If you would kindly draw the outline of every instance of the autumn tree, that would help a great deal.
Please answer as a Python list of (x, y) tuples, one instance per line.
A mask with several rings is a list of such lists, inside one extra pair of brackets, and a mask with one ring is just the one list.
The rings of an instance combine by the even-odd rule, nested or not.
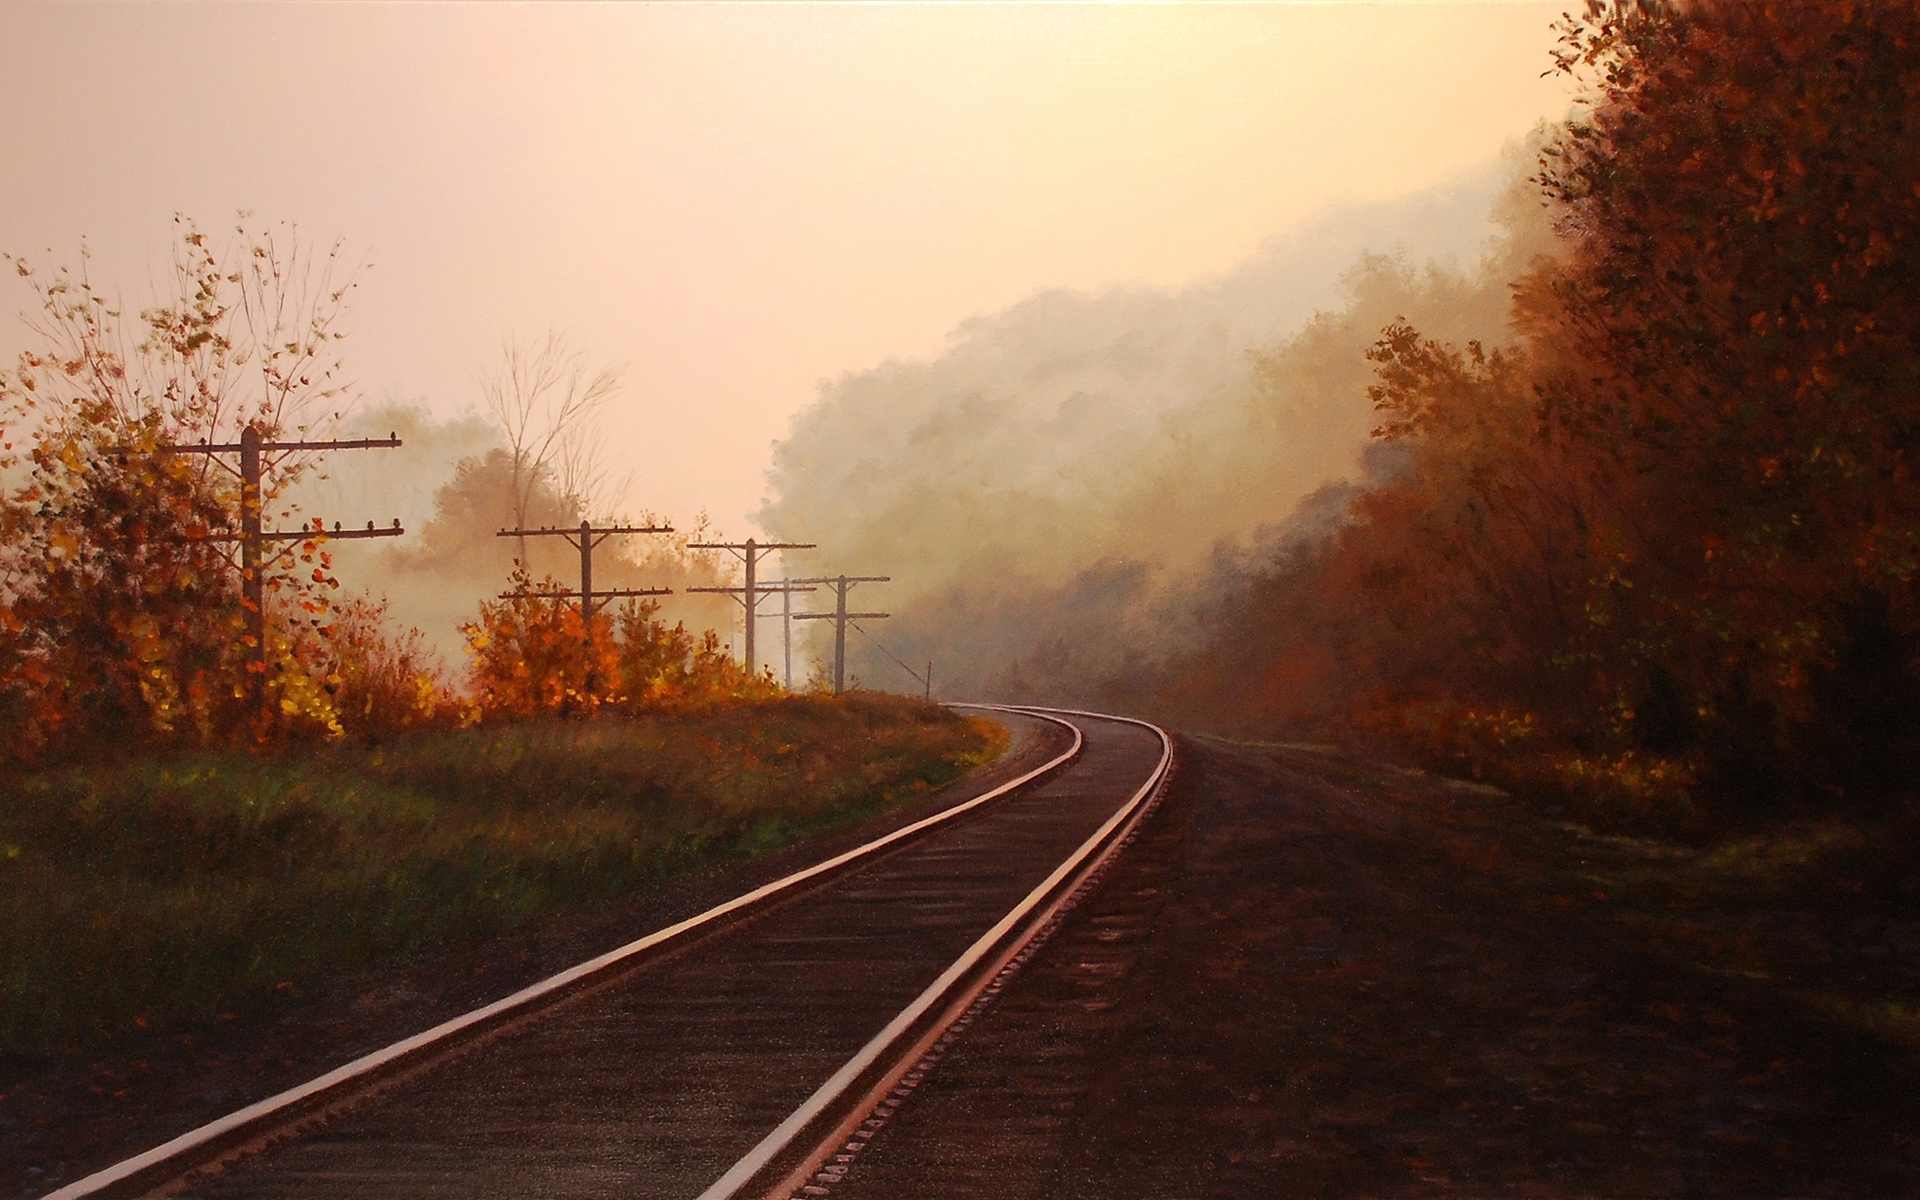
[[(1557, 232), (1556, 246), (1515, 281), (1513, 348), (1447, 347), (1396, 321), (1375, 345), (1376, 448), (1398, 456), (1322, 541), (1292, 548), (1250, 583), (1221, 645), (1254, 647), (1260, 661), (1250, 697), (1267, 710), (1342, 730), (1364, 729), (1508, 776), (1608, 796), (1618, 813), (1663, 822), (1709, 799), (1727, 813), (1781, 801), (1887, 806), (1920, 790), (1920, 499), (1912, 464), (1920, 417), (1920, 13), (1914, 4), (1702, 3), (1601, 5), (1563, 24), (1557, 65), (1586, 83), (1580, 112), (1547, 143), (1536, 180)], [(1232, 653), (1215, 649), (1183, 666), (1182, 680), (1231, 680)]]
[(1374, 672), (1392, 687), (1419, 695), (1443, 688), (1459, 696), (1499, 699), (1529, 711), (1557, 710), (1571, 723), (1591, 717), (1569, 694), (1568, 660), (1584, 631), (1583, 603), (1592, 568), (1583, 536), (1589, 502), (1569, 468), (1567, 447), (1539, 434), (1532, 357), (1522, 348), (1488, 350), (1476, 341), (1460, 351), (1423, 338), (1405, 323), (1394, 323), (1369, 353), (1379, 377), (1368, 393), (1382, 419), (1373, 437), (1412, 448), (1399, 478), (1354, 502), (1359, 524), (1344, 534), (1351, 553), (1377, 562), (1362, 578), (1373, 597), (1426, 645), (1407, 659), (1407, 648), (1395, 648)]
[(1646, 738), (1697, 753), (1751, 791), (1786, 781), (1845, 794), (1914, 785), (1920, 745), (1920, 621), (1912, 586), (1920, 561), (1920, 492), (1912, 475), (1920, 417), (1920, 18), (1913, 4), (1711, 2), (1655, 11), (1620, 6), (1565, 25), (1559, 67), (1589, 80), (1590, 102), (1551, 148), (1540, 177), (1569, 248), (1560, 265), (1526, 282), (1520, 298), (1527, 331), (1546, 359), (1541, 415), (1555, 434), (1578, 440), (1596, 496), (1593, 549), (1606, 566), (1594, 619), (1608, 623), (1623, 705), (1638, 714)]
[[(328, 424), (347, 393), (338, 358), (339, 325), (355, 276), (340, 247), (310, 248), (288, 226), (257, 231), (242, 223), (220, 244), (181, 218), (169, 294), (131, 319), (78, 268), (43, 274), (19, 258), (8, 258), (39, 301), (28, 323), (38, 342), (0, 381), (7, 426), (6, 468), (19, 483), (0, 504), (0, 599), (9, 751), (30, 754), (85, 738), (216, 741), (239, 729), (261, 730), (246, 703), (248, 670), (264, 656), (242, 644), (246, 624), (232, 529), (237, 522), (238, 481), (210, 456), (169, 453), (169, 446), (233, 439), (243, 425), (293, 437)], [(335, 585), (318, 538), (289, 546), (266, 567), (272, 614), (264, 686), (275, 703), (273, 722), (333, 723), (323, 683), (301, 668), (294, 644), (327, 625), (327, 594)], [(271, 506), (308, 462), (286, 455), (269, 463), (263, 499)]]

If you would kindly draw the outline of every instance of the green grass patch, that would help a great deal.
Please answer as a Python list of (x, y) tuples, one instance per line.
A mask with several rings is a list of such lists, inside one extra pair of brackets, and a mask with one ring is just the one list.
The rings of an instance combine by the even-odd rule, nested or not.
[(934, 790), (992, 759), (1005, 745), (998, 726), (897, 697), (860, 694), (835, 699), (806, 697), (668, 716), (540, 722), (427, 732), (375, 746), (336, 744), (270, 758), (224, 753), (38, 770), (0, 782), (0, 1051), (31, 1054), (86, 1052), (134, 1029), (187, 1029), (333, 972), (355, 969), (402, 951), (490, 934), (568, 906), (594, 904), (714, 861), (767, 852)]

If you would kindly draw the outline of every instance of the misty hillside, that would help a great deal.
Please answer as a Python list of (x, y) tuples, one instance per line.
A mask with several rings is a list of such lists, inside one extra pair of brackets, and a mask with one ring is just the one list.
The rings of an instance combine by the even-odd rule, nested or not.
[[(1364, 477), (1363, 450), (1375, 419), (1364, 391), (1372, 372), (1364, 354), (1387, 322), (1403, 314), (1440, 339), (1504, 340), (1509, 266), (1544, 247), (1541, 218), (1505, 161), (1455, 185), (1384, 204), (1342, 210), (1271, 244), (1230, 273), (1180, 289), (1125, 287), (1094, 294), (1054, 290), (959, 326), (946, 353), (931, 361), (891, 361), (829, 381), (776, 448), (761, 523), (771, 537), (821, 542), (795, 569), (891, 575), (861, 599), (894, 614), (871, 633), (914, 667), (932, 659), (941, 694), (984, 698), (1085, 697), (1130, 667), (1149, 643), (1159, 655), (1177, 647), (1249, 547), (1270, 536), (1319, 490)], [(849, 639), (853, 672), (873, 687), (900, 688), (912, 682), (866, 638)]]

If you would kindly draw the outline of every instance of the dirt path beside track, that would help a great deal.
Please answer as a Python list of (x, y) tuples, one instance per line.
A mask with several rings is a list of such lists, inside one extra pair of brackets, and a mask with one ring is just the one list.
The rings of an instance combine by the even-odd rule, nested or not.
[(835, 1200), (919, 1196), (1013, 1198), (1512, 1195), (1541, 1196), (1887, 1196), (1920, 1194), (1920, 1058), (1897, 1030), (1875, 1034), (1843, 999), (1920, 995), (1920, 919), (1886, 907), (1839, 914), (1691, 895), (1661, 874), (1659, 846), (1585, 836), (1480, 789), (1350, 764), (1312, 753), (1183, 740), (1180, 774), (1165, 806), (1100, 889), (951, 1051), (833, 1193)]

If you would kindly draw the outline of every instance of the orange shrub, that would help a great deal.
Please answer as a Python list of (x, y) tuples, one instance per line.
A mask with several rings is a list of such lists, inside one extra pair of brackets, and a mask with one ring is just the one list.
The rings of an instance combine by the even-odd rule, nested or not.
[(750, 673), (723, 650), (715, 633), (708, 630), (697, 642), (681, 622), (670, 628), (657, 618), (657, 603), (628, 603), (614, 613), (594, 613), (590, 641), (577, 606), (550, 576), (535, 588), (523, 569), (513, 575), (514, 590), (553, 593), (552, 597), (504, 599), (482, 603), (479, 620), (462, 625), (472, 659), (470, 676), (478, 718), (525, 717), (543, 714), (590, 715), (607, 706), (633, 710), (702, 707), (725, 702), (773, 698), (783, 691), (769, 676)]
[[(594, 614), (590, 640), (577, 605), (559, 596), (550, 600), (509, 598), (481, 602), (479, 620), (461, 625), (470, 653), (474, 702), (481, 717), (524, 717), (542, 714), (588, 714), (617, 698), (621, 672), (611, 622), (605, 613)], [(561, 585), (549, 576), (535, 589), (523, 568), (512, 575), (514, 590), (561, 593)]]
[(377, 737), (444, 719), (454, 712), (455, 704), (440, 667), (423, 644), (418, 628), (395, 637), (387, 627), (387, 601), (358, 598), (332, 608), (333, 619), (325, 641), (312, 643), (317, 651), (311, 673), (322, 682), (340, 727), (349, 735)]
[[(248, 425), (270, 440), (341, 399), (331, 326), (352, 283), (332, 278), (335, 259), (242, 227), (224, 248), (216, 248), (187, 221), (181, 227), (170, 296), (128, 320), (89, 283), (84, 269), (43, 276), (17, 258), (10, 262), (40, 303), (29, 324), (40, 342), (0, 376), (0, 466), (9, 486), (0, 503), (0, 756), (15, 759), (153, 745), (207, 745), (266, 740), (293, 730), (338, 729), (327, 693), (306, 668), (327, 623), (332, 577), (319, 541), (272, 544), (260, 571), (266, 599), (266, 646), (254, 639), (240, 577), (240, 487), (212, 455), (175, 452), (198, 443), (229, 443)], [(260, 502), (271, 506), (312, 459), (273, 455), (263, 471)]]

